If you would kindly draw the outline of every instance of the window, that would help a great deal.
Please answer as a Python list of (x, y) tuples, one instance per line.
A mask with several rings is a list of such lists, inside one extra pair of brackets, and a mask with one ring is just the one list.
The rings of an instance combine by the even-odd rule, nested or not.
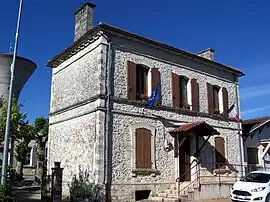
[(259, 164), (258, 155), (258, 148), (247, 148), (247, 154), (248, 164)]
[(226, 88), (221, 88), (218, 86), (207, 83), (208, 104), (208, 110), (210, 114), (222, 114), (227, 117), (228, 117), (228, 112), (227, 114), (228, 106), (228, 92)]
[(136, 130), (136, 158), (135, 165), (136, 163), (136, 168), (145, 168), (150, 169), (152, 168), (151, 153), (151, 131), (147, 129), (143, 128), (139, 128), (137, 129)]
[(217, 169), (224, 168), (225, 168), (226, 161), (225, 156), (225, 143), (224, 138), (220, 137), (215, 137), (215, 153), (216, 167)]
[(180, 91), (180, 108), (189, 109), (188, 98), (188, 92), (187, 88), (188, 84), (188, 79), (184, 77), (180, 77), (179, 79)]
[(140, 65), (136, 65), (136, 100), (139, 100), (148, 95), (147, 90), (148, 92), (148, 70), (149, 72), (148, 68), (145, 67)]
[[(127, 84), (128, 82), (127, 96), (129, 100), (147, 100), (148, 98), (151, 94), (153, 90), (160, 81), (160, 73), (158, 69), (156, 68), (150, 68), (144, 65), (133, 63), (135, 62), (128, 61), (128, 79)], [(161, 100), (159, 100), (159, 104), (161, 104)], [(159, 87), (159, 91), (161, 90)]]
[(173, 106), (194, 111), (199, 111), (199, 89), (198, 84), (196, 79), (188, 79), (187, 77), (176, 75), (178, 74), (172, 73), (172, 96)]
[(213, 100), (214, 114), (220, 114), (219, 101), (219, 90), (220, 90), (218, 86), (213, 86)]

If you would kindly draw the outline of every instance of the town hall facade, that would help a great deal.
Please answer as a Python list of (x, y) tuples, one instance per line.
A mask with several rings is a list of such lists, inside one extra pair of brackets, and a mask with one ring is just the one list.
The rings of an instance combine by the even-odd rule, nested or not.
[[(68, 186), (73, 176), (78, 174), (80, 168), (90, 173), (91, 180), (96, 183), (105, 185), (106, 195), (114, 201), (124, 201), (137, 200), (141, 198), (166, 199), (176, 199), (180, 196), (186, 196), (193, 191), (203, 192), (203, 184), (216, 183), (217, 178), (231, 179), (229, 177), (243, 174), (241, 164), (243, 156), (242, 141), (240, 137), (239, 123), (228, 115), (228, 108), (234, 104), (238, 105), (239, 99), (238, 78), (243, 75), (242, 71), (227, 66), (214, 61), (214, 50), (208, 49), (197, 54), (193, 54), (143, 37), (105, 24), (92, 27), (94, 4), (87, 3), (76, 12), (76, 18), (75, 41), (71, 46), (53, 58), (48, 64), (52, 69), (52, 83), (48, 148), (49, 170), (55, 162), (60, 162), (63, 168), (63, 195), (68, 197)], [(145, 107), (147, 100), (158, 84), (161, 97), (152, 108)], [(235, 181), (234, 177), (226, 183)], [(198, 194), (192, 197), (198, 198)], [(207, 198), (200, 194), (201, 198)]]

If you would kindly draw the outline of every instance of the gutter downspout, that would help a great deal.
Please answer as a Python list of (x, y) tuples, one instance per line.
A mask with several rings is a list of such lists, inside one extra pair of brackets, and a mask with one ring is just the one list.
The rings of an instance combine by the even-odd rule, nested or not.
[(106, 130), (105, 135), (104, 160), (105, 158), (104, 167), (104, 180), (106, 197), (106, 201), (110, 201), (110, 183), (111, 185), (110, 177), (110, 173), (111, 171), (109, 167), (110, 165), (110, 150), (109, 145), (110, 147), (109, 140), (109, 134), (110, 118), (110, 111), (111, 111), (110, 107), (111, 85), (110, 80), (111, 70), (111, 54), (112, 56), (111, 47), (111, 43), (110, 39), (107, 39), (108, 43), (107, 52), (106, 74), (107, 79), (106, 80), (107, 89), (106, 90), (106, 99), (107, 97), (106, 104)]
[(240, 152), (240, 160), (241, 172), (241, 176), (245, 175), (244, 174), (243, 165), (243, 152), (242, 148), (244, 148), (242, 138), (242, 134), (240, 120), (241, 116), (240, 118), (240, 108), (239, 108), (240, 106), (239, 101), (238, 88), (239, 84), (238, 83), (238, 79), (239, 78), (235, 77), (235, 83), (234, 81), (235, 86), (235, 90), (236, 100), (237, 113), (239, 117), (237, 121), (238, 127), (239, 146)]

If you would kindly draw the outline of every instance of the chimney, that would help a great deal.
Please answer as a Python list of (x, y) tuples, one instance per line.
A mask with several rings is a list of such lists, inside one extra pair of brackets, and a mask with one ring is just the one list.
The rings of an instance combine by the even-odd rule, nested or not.
[(78, 40), (81, 37), (88, 31), (93, 28), (93, 11), (96, 6), (96, 5), (89, 2), (87, 2), (75, 12), (75, 32), (74, 41)]
[(204, 58), (214, 61), (214, 51), (215, 53), (214, 49), (210, 48), (205, 50), (204, 50), (198, 53), (197, 55)]

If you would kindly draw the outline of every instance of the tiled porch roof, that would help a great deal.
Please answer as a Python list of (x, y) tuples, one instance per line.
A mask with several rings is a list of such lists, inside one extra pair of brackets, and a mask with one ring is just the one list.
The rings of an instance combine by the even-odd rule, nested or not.
[(177, 134), (187, 132), (195, 132), (195, 133), (199, 131), (202, 136), (207, 136), (205, 135), (211, 134), (211, 135), (215, 134), (219, 135), (220, 133), (208, 124), (204, 122), (193, 122), (191, 123), (187, 123), (180, 126), (178, 127), (180, 128), (173, 129), (173, 130), (169, 132), (173, 137)]

